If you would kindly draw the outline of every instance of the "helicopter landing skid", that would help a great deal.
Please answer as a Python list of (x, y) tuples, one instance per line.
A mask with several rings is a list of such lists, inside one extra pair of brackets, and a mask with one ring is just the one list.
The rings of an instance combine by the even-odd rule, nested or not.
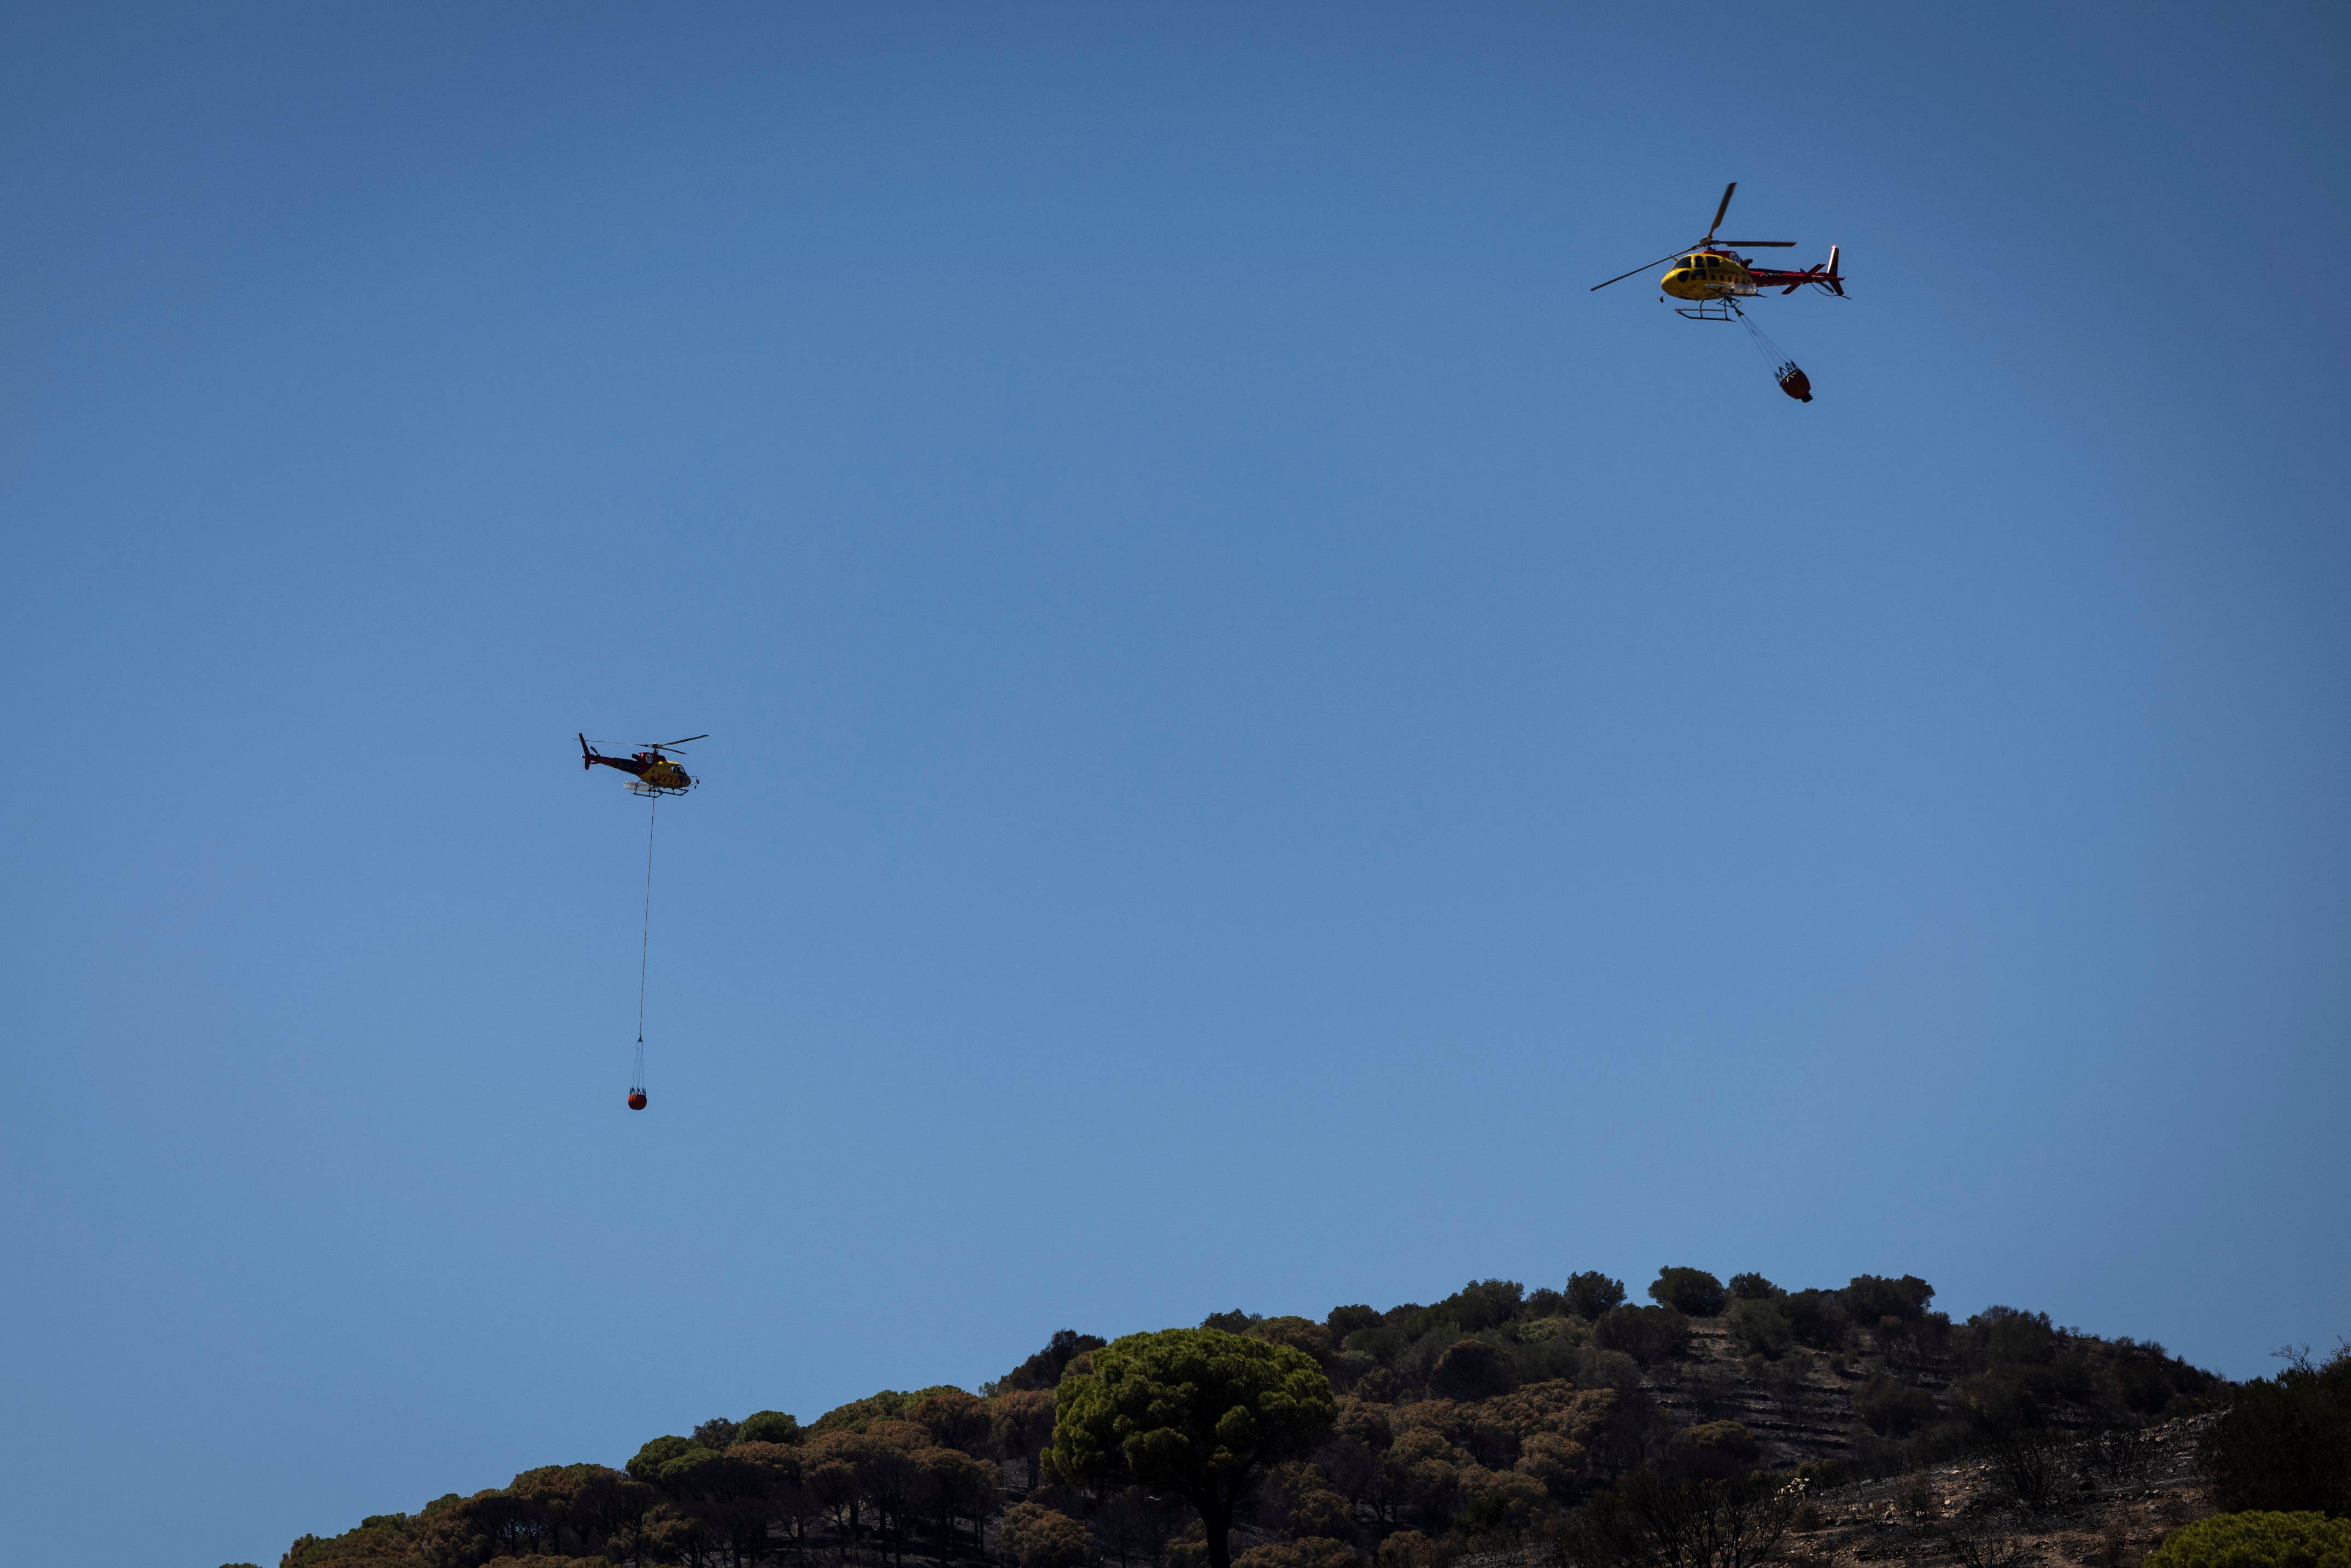
[(1674, 313), (1688, 319), (1697, 320), (1730, 321), (1743, 317), (1743, 312), (1733, 299), (1726, 297), (1699, 302), (1696, 307), (1677, 307)]

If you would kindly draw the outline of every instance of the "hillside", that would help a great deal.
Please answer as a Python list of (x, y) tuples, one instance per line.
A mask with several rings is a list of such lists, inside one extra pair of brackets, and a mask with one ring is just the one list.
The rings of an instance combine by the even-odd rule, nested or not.
[[(1583, 1272), (1556, 1290), (1481, 1280), (1433, 1304), (1340, 1305), (1322, 1319), (1219, 1312), (1201, 1326), (1249, 1340), (1328, 1388), (1328, 1411), (1307, 1444), (1263, 1471), (1232, 1528), (1238, 1568), (1422, 1568), (1437, 1561), (1592, 1558), (1620, 1494), (1650, 1475), (1725, 1478), (1773, 1502), (1775, 1550), (1825, 1563), (1912, 1554), (1928, 1541), (1962, 1568), (1983, 1568), (2045, 1552), (2116, 1568), (2163, 1528), (2204, 1510), (2189, 1454), (2230, 1385), (2149, 1344), (2057, 1327), (2041, 1314), (1996, 1307), (1957, 1324), (1935, 1310), (1925, 1281), (1861, 1277), (1835, 1289), (1785, 1291), (1759, 1277), (1673, 1268), (1632, 1305), (1621, 1282)], [(1136, 1484), (1127, 1474), (1066, 1474), (1053, 1448), (1057, 1385), (1085, 1386), (1102, 1340), (1064, 1330), (1035, 1355), (978, 1390), (883, 1391), (810, 1421), (770, 1410), (651, 1440), (623, 1466), (570, 1465), (528, 1471), (504, 1486), (371, 1519), (340, 1536), (296, 1541), (282, 1568), (544, 1568), (617, 1563), (739, 1568), (800, 1558), (893, 1564), (1002, 1560), (1025, 1568), (1077, 1568), (1091, 1561), (1201, 1568), (1215, 1556), (1176, 1489)]]

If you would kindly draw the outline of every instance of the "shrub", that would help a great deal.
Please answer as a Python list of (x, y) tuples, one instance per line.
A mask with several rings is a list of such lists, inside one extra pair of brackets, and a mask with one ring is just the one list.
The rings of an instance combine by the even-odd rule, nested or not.
[(1528, 1293), (1525, 1301), (1525, 1315), (1531, 1319), (1541, 1319), (1558, 1316), (1569, 1311), (1562, 1292), (1545, 1287), (1540, 1287)]
[(1563, 1294), (1567, 1311), (1576, 1316), (1594, 1322), (1624, 1303), (1626, 1292), (1623, 1282), (1597, 1271), (1572, 1273)]
[(2351, 1568), (2351, 1521), (2329, 1519), (2314, 1511), (2256, 1511), (2216, 1515), (2171, 1532), (2145, 1561), (2144, 1568)]
[(1777, 1360), (1793, 1345), (1794, 1334), (1787, 1317), (1774, 1301), (1762, 1298), (1750, 1297), (1733, 1301), (1729, 1310), (1728, 1323), (1731, 1340), (1749, 1354), (1761, 1354), (1768, 1360)]
[(2044, 1508), (2055, 1500), (2063, 1470), (2064, 1437), (2045, 1428), (2018, 1428), (1994, 1434), (1985, 1449), (1998, 1484), (2019, 1505), (2032, 1509)]
[(2014, 1377), (2001, 1372), (1989, 1372), (1963, 1378), (1951, 1385), (1949, 1392), (1955, 1405), (1966, 1412), (1980, 1430), (1996, 1431), (2038, 1424), (2044, 1418), (2041, 1405), (2030, 1388)]
[(1707, 1568), (1749, 1568), (1771, 1557), (1796, 1513), (1796, 1495), (1780, 1477), (1759, 1471), (1724, 1479), (1675, 1479), (1643, 1465), (1626, 1473), (1612, 1490), (1598, 1493), (1558, 1539), (1558, 1555), (1568, 1563), (1595, 1568), (1637, 1568), (1650, 1564), (1703, 1565)]
[(2351, 1515), (2351, 1345), (2345, 1345), (2322, 1365), (2314, 1365), (2305, 1354), (2295, 1355), (2273, 1379), (2255, 1379), (2239, 1390), (2228, 1412), (2204, 1435), (2200, 1450), (2215, 1503), (2225, 1511), (2319, 1511), (2339, 1518)]
[(1379, 1544), (1379, 1568), (1427, 1568), (1438, 1556), (1437, 1544), (1420, 1531), (1405, 1529), (1391, 1533)]
[(1458, 1521), (1466, 1533), (1499, 1543), (1515, 1543), (1537, 1517), (1550, 1512), (1550, 1495), (1541, 1482), (1532, 1476), (1512, 1470), (1486, 1473), (1481, 1482), (1473, 1488)]
[(1675, 1434), (1672, 1449), (1677, 1465), (1689, 1475), (1722, 1479), (1753, 1467), (1761, 1453), (1761, 1444), (1742, 1424), (1730, 1420), (1715, 1420), (1693, 1426)]
[(2127, 1338), (2116, 1342), (2116, 1354), (2106, 1369), (2110, 1402), (2140, 1416), (2161, 1417), (2178, 1397), (2195, 1398), (2216, 1391), (2211, 1376), (2167, 1354), (2158, 1343), (2135, 1343)]
[(1428, 1385), (1431, 1392), (1440, 1396), (1460, 1400), (1480, 1400), (1509, 1392), (1513, 1384), (1500, 1352), (1496, 1346), (1482, 1340), (1466, 1339), (1455, 1343), (1439, 1355), (1429, 1375)]
[(1647, 1294), (1661, 1305), (1693, 1317), (1713, 1317), (1722, 1313), (1728, 1299), (1722, 1283), (1710, 1273), (1695, 1268), (1669, 1267), (1660, 1269), (1658, 1279), (1648, 1286)]
[(1774, 1300), (1784, 1296), (1788, 1293), (1759, 1273), (1744, 1272), (1732, 1276), (1727, 1289), (1732, 1300)]
[(1252, 1548), (1234, 1559), (1234, 1568), (1361, 1568), (1362, 1560), (1351, 1546), (1336, 1539), (1309, 1536), (1288, 1542), (1269, 1542)]
[(1351, 1304), (1334, 1307), (1324, 1321), (1334, 1342), (1342, 1343), (1357, 1331), (1375, 1327), (1381, 1322), (1381, 1313), (1366, 1304)]
[(1585, 1388), (1609, 1388), (1626, 1394), (1638, 1388), (1640, 1378), (1638, 1365), (1629, 1354), (1595, 1346), (1587, 1346), (1579, 1351), (1573, 1382)]
[(1668, 1306), (1646, 1307), (1620, 1306), (1605, 1313), (1594, 1326), (1593, 1341), (1600, 1349), (1621, 1352), (1645, 1365), (1680, 1353), (1689, 1344), (1694, 1333), (1685, 1315)]
[(1933, 1395), (1882, 1375), (1872, 1379), (1853, 1399), (1854, 1413), (1874, 1432), (1881, 1436), (1899, 1437), (1933, 1422), (1938, 1411)]
[(1022, 1568), (1078, 1568), (1094, 1556), (1093, 1539), (1082, 1524), (1064, 1514), (1032, 1502), (1022, 1502), (1005, 1511), (998, 1538), (1002, 1546)]
[(1572, 1320), (1553, 1319), (1551, 1323), (1573, 1329), (1570, 1333), (1531, 1335), (1509, 1348), (1506, 1364), (1513, 1385), (1575, 1377), (1583, 1343), (1590, 1332)]

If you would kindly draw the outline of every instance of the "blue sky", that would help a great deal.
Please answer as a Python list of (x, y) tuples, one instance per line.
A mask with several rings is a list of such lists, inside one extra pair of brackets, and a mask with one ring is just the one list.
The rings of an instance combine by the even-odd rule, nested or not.
[[(1098, 1332), (1437, 1296), (1474, 1276), (1756, 1269), (1791, 1285), (1917, 1271), (1955, 1313), (2005, 1301), (2252, 1376), (2273, 1346), (2351, 1332), (2346, 785), (2346, 20), (2339, 7), (1817, 7), (1746, 26), (1548, 7), (15, 7), (0, 17), (0, 476), (16, 804), (5, 855), (5, 1495), (28, 1561), (271, 1563), (292, 1537), (767, 1406), (810, 1416), (876, 1388), (992, 1378), (1065, 1325)], [(1696, 235), (1733, 177), (1732, 233), (1844, 246), (1854, 299), (1768, 298), (1758, 312), (1819, 393), (1792, 403), (1733, 329), (1677, 321), (1642, 282), (1586, 287)], [(578, 729), (616, 743), (705, 730), (702, 790), (662, 811), (647, 1026), (652, 1109), (627, 1113), (645, 808), (575, 758)]]

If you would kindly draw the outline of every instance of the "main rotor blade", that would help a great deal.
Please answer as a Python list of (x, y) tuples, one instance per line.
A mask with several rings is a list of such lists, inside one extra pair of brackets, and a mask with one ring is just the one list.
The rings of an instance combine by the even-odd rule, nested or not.
[(1715, 243), (1734, 247), (1740, 246), (1761, 247), (1792, 247), (1800, 242), (1737, 240), (1726, 240), (1716, 241)]
[(658, 747), (675, 747), (693, 741), (707, 737), (707, 731), (704, 734), (694, 737), (685, 737), (682, 740), (661, 743), (651, 743)]
[(1727, 185), (1717, 212), (1708, 232), (1708, 241), (1711, 242), (1715, 232), (1723, 219), (1736, 188), (1737, 182), (1733, 181)]
[(1645, 271), (1649, 267), (1674, 259), (1683, 254), (1683, 248), (1678, 248), (1674, 252), (1651, 263), (1643, 265), (1598, 285), (1593, 286), (1589, 291), (1595, 291)]

